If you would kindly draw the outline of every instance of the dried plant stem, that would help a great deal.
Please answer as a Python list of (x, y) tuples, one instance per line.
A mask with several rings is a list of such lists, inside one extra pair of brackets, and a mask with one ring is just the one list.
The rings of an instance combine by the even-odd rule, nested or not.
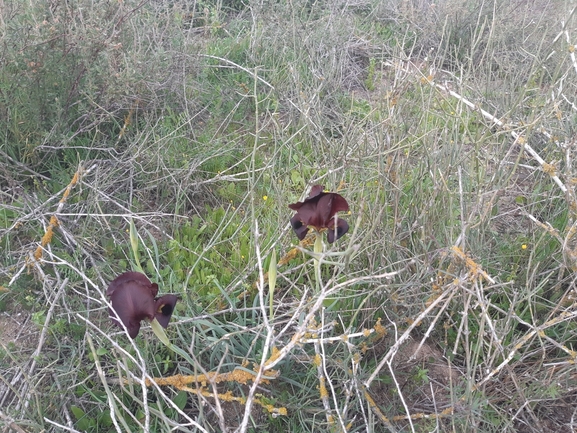
[[(520, 349), (535, 336), (545, 337), (544, 331), (549, 328), (557, 324), (577, 318), (577, 309), (575, 309), (562, 312), (562, 313), (539, 326), (535, 327), (532, 326), (533, 329), (519, 340), (513, 347), (508, 356), (494, 369), (491, 372), (475, 385), (474, 389), (479, 389), (492, 378), (496, 375), (506, 366), (510, 363), (519, 349)], [(565, 348), (567, 353), (571, 356), (571, 361), (574, 362), (577, 358), (577, 352)]]
[(519, 145), (531, 156), (539, 163), (544, 171), (549, 174), (554, 181), (559, 187), (563, 193), (567, 193), (567, 188), (565, 185), (557, 175), (555, 167), (543, 160), (537, 152), (528, 144), (525, 136), (515, 131), (510, 125), (506, 124), (495, 116), (484, 110), (458, 93), (450, 89), (448, 86), (436, 83), (431, 81), (432, 85), (436, 88), (459, 100), (472, 110), (477, 111), (485, 118), (491, 121), (504, 130), (508, 131), (514, 139), (514, 143)]
[(7, 427), (12, 429), (18, 433), (28, 433), (15, 423), (12, 419), (7, 416), (1, 411), (0, 412), (0, 417), (4, 422)]
[[(147, 383), (154, 387), (157, 393), (163, 397), (164, 401), (190, 424), (194, 426), (202, 432), (207, 433), (207, 430), (205, 429), (177, 406), (172, 399), (167, 396), (162, 389), (146, 371), (144, 360), (139, 350), (132, 339), (129, 340), (135, 353), (135, 357), (122, 347), (104, 330), (82, 315), (77, 315), (78, 318), (86, 323), (91, 329), (99, 334), (111, 344), (117, 352), (127, 359), (140, 370), (141, 374), (138, 376), (131, 372), (124, 364), (120, 363), (130, 377), (130, 381), (120, 380), (123, 384), (128, 383), (130, 387), (134, 381), (143, 387), (143, 395), (145, 395), (145, 390), (148, 388)], [(98, 375), (105, 388), (110, 381), (102, 371), (102, 375)], [(98, 362), (98, 355), (94, 350), (95, 362)], [(115, 396), (111, 394), (108, 394), (110, 399)], [(144, 400), (142, 404), (147, 406), (146, 400)], [(108, 404), (114, 404), (112, 401)]]
[[(116, 416), (117, 410), (116, 403), (115, 405), (113, 395), (107, 384), (103, 370), (98, 358), (96, 350), (92, 339), (90, 335), (91, 334), (87, 334), (87, 340), (95, 360), (95, 364), (97, 369), (98, 375), (104, 387), (106, 393), (108, 397), (108, 402), (110, 411), (110, 415), (113, 423), (115, 427), (118, 432), (122, 432)], [(149, 418), (149, 416), (145, 418)]]
[(326, 385), (326, 378), (323, 366), (324, 360), (321, 354), (320, 344), (318, 341), (314, 343), (315, 354), (314, 363), (316, 367), (317, 371), (317, 378), (319, 383), (318, 387), (319, 391), (319, 395), (324, 409), (326, 419), (329, 426), (334, 425), (334, 418), (332, 414), (332, 410), (330, 405), (328, 391)]
[(92, 170), (96, 166), (93, 166), (85, 170), (82, 165), (80, 165), (74, 175), (67, 187), (66, 187), (55, 212), (51, 217), (49, 223), (41, 240), (41, 244), (36, 249), (33, 255), (34, 260), (39, 262), (42, 258), (43, 249), (52, 241), (53, 231), (59, 224), (57, 216), (61, 211), (65, 204), (72, 190), (79, 181), (81, 176)]
[(393, 360), (393, 357), (390, 357), (387, 361), (387, 365), (396, 388), (400, 399), (406, 414), (407, 419), (409, 422), (410, 427), (412, 432), (415, 433), (415, 429), (412, 420), (411, 414), (408, 406), (403, 395), (402, 389), (397, 380), (396, 376), (395, 371), (392, 364)]
[(381, 279), (389, 279), (401, 273), (402, 271), (397, 271), (380, 274), (372, 276), (365, 276), (351, 279), (342, 283), (332, 286), (330, 282), (325, 286), (315, 301), (302, 321), (302, 325), (299, 326), (288, 343), (281, 349), (273, 353), (264, 366), (265, 370), (271, 370), (283, 360), (297, 345), (302, 344), (302, 338), (308, 331), (308, 326), (314, 322), (314, 317), (322, 306), (327, 297), (345, 287), (351, 286), (364, 281), (377, 281)]
[[(325, 383), (329, 383), (328, 384), (331, 390), (331, 394), (333, 398), (334, 410), (337, 416), (340, 428), (343, 433), (346, 433), (347, 429), (345, 426), (343, 418), (345, 404), (343, 407), (343, 413), (341, 413), (338, 403), (337, 393), (330, 378), (326, 363), (327, 357), (324, 341), (322, 339), (324, 331), (326, 329), (325, 322), (324, 308), (321, 312), (321, 340), (318, 346), (320, 346), (321, 364), (323, 374), (324, 375), (320, 376), (326, 378)], [(331, 413), (330, 417), (327, 417), (330, 425), (335, 423), (334, 418)], [(314, 350), (317, 350), (316, 346)], [(330, 404), (329, 407), (330, 410)]]
[(411, 333), (429, 314), (432, 311), (447, 297), (451, 295), (458, 285), (453, 282), (449, 284), (443, 292), (422, 311), (419, 315), (403, 333), (396, 341), (394, 345), (389, 350), (369, 377), (364, 383), (365, 387), (368, 389), (373, 381), (388, 362), (388, 360), (395, 356), (401, 345), (409, 338)]
[(256, 378), (253, 379), (253, 383), (249, 390), (248, 396), (246, 400), (244, 413), (241, 423), (237, 430), (238, 432), (243, 433), (247, 430), (256, 391), (265, 373), (267, 360), (269, 356), (269, 349), (274, 355), (274, 347), (271, 347), (274, 335), (274, 331), (268, 319), (264, 294), (264, 287), (265, 283), (259, 244), (258, 240), (260, 235), (258, 225), (258, 220), (255, 219), (254, 229), (255, 247), (259, 272), (259, 280), (258, 289), (259, 303), (266, 332), (266, 336), (265, 340), (260, 364), (257, 370)]
[[(37, 362), (42, 352), (46, 339), (48, 331), (48, 326), (56, 308), (57, 302), (63, 293), (69, 279), (65, 279), (61, 284), (54, 298), (48, 311), (43, 325), (38, 344), (30, 359), (31, 359), (30, 367), (25, 375), (21, 369), (19, 372), (12, 380), (10, 385), (12, 386), (21, 381), (23, 375), (31, 380), (36, 368)], [(27, 387), (26, 385), (22, 391), (22, 395), (26, 395), (23, 401), (19, 403), (17, 409), (21, 404), (24, 409), (28, 408), (32, 395), (27, 394)]]

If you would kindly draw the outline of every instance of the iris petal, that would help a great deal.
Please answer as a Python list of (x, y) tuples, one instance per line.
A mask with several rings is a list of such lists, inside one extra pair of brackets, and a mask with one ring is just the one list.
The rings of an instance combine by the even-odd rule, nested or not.
[(327, 234), (327, 242), (332, 243), (340, 238), (348, 232), (349, 226), (346, 221), (342, 219), (337, 219), (336, 231), (333, 223), (333, 227), (329, 227)]
[(329, 229), (327, 237), (328, 242), (331, 243), (345, 234), (348, 230), (348, 224), (343, 220), (337, 220), (337, 226), (335, 231), (334, 224), (335, 226), (334, 218), (335, 214), (341, 211), (347, 211), (349, 207), (348, 203), (344, 197), (336, 193), (327, 193), (323, 192), (324, 187), (320, 185), (313, 186), (309, 195), (303, 202), (289, 204), (289, 208), (298, 212), (291, 219), (291, 225), (297, 236), (300, 240), (304, 239), (308, 231), (308, 227), (313, 227), (319, 232), (323, 229)]
[(296, 214), (296, 215), (291, 218), (290, 222), (293, 229), (299, 240), (303, 240), (306, 236), (308, 232), (308, 228), (301, 220), (299, 213)]
[(156, 307), (155, 317), (162, 327), (166, 328), (167, 327), (175, 307), (178, 297), (175, 295), (168, 294), (161, 297), (155, 300), (155, 309)]
[(144, 286), (150, 286), (153, 297), (157, 296), (158, 285), (154, 283), (154, 284), (143, 274), (139, 272), (132, 272), (128, 271), (130, 272), (125, 272), (117, 277), (112, 281), (108, 287), (107, 291), (107, 295), (111, 296), (116, 289), (131, 281), (138, 283)]
[[(161, 320), (165, 327), (170, 319), (176, 300), (176, 295), (166, 295), (156, 300), (155, 299), (158, 292), (158, 285), (150, 281), (144, 274), (137, 272), (125, 272), (112, 281), (107, 290), (107, 294), (110, 298), (112, 307), (110, 313), (111, 319), (116, 325), (121, 326), (121, 321), (127, 329), (128, 333), (131, 338), (135, 338), (138, 334), (140, 329), (140, 322), (145, 319), (152, 320), (156, 317), (159, 318), (157, 312), (160, 311)], [(157, 301), (161, 301), (160, 305)]]

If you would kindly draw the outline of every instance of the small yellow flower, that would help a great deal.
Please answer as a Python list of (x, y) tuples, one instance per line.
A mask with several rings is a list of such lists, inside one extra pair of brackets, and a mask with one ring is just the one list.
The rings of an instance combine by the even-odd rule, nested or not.
[(267, 201), (268, 200), (268, 196), (266, 195), (265, 195), (262, 197), (264, 201)]
[(526, 244), (522, 244), (521, 247), (521, 249), (526, 250), (527, 249), (527, 245)]

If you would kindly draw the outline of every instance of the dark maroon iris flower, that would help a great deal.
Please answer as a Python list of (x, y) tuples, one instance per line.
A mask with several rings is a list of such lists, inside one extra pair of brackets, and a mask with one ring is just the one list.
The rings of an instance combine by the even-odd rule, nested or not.
[(324, 187), (320, 185), (313, 186), (309, 195), (303, 202), (297, 202), (288, 206), (297, 212), (290, 220), (293, 229), (300, 241), (303, 240), (307, 234), (310, 227), (314, 228), (318, 233), (327, 228), (327, 241), (331, 243), (343, 236), (348, 231), (349, 227), (348, 223), (344, 220), (337, 218), (335, 224), (335, 214), (340, 211), (348, 211), (349, 206), (345, 198), (336, 193), (329, 193), (323, 192)]
[(119, 326), (121, 326), (115, 315), (126, 327), (131, 338), (135, 338), (138, 334), (141, 326), (141, 321), (145, 319), (151, 321), (155, 318), (165, 328), (167, 327), (177, 301), (179, 297), (170, 294), (159, 297), (156, 297), (158, 290), (158, 285), (150, 281), (144, 274), (137, 272), (125, 272), (112, 281), (107, 290), (107, 294), (110, 298), (112, 307), (116, 314), (112, 310), (110, 314), (113, 322)]

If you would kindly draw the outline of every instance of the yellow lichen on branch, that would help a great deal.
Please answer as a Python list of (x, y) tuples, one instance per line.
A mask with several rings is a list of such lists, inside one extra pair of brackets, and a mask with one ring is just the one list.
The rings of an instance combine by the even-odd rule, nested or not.
[(557, 169), (554, 164), (544, 163), (542, 166), (544, 172), (550, 175), (551, 176), (556, 176), (557, 174)]
[(141, 100), (137, 99), (134, 105), (124, 117), (124, 123), (119, 133), (118, 139), (122, 138), (125, 134), (127, 130), (132, 123), (132, 118), (134, 113), (136, 109), (139, 105)]
[(328, 398), (328, 391), (326, 387), (326, 381), (323, 375), (322, 377), (319, 377), (319, 394), (321, 399), (325, 399)]
[[(167, 377), (161, 377), (145, 380), (145, 386), (151, 386), (153, 383), (160, 386), (172, 386), (179, 390), (185, 391), (212, 398), (217, 398), (222, 402), (236, 402), (240, 404), (246, 404), (246, 398), (234, 396), (231, 390), (224, 393), (215, 393), (207, 389), (208, 383), (215, 384), (223, 382), (235, 382), (244, 385), (256, 377), (254, 373), (243, 369), (237, 368), (230, 372), (226, 373), (222, 373), (210, 372), (205, 374), (195, 375), (175, 375)], [(265, 409), (274, 416), (282, 415), (287, 416), (287, 409), (283, 407), (278, 408), (264, 401), (260, 398), (255, 398), (253, 401)], [(275, 370), (270, 370), (270, 374), (261, 378), (259, 383), (269, 384), (271, 380), (279, 376), (279, 372)], [(201, 385), (197, 388), (193, 388), (188, 385), (195, 384)]]
[(454, 255), (464, 263), (467, 269), (469, 274), (472, 278), (476, 278), (480, 276), (493, 285), (495, 282), (481, 267), (460, 248), (457, 246), (453, 246), (451, 249)]
[(364, 390), (364, 396), (366, 401), (368, 402), (369, 406), (373, 412), (379, 419), (383, 424), (387, 426), (392, 430), (392, 426), (390, 420), (384, 414), (381, 410), (377, 403), (374, 400), (367, 390)]
[(382, 324), (381, 321), (383, 319), (379, 318), (378, 318), (377, 322), (374, 327), (375, 332), (379, 337), (380, 338), (384, 337), (387, 333), (386, 329), (385, 328)]
[[(40, 245), (36, 249), (33, 255), (34, 259), (38, 262), (42, 259), (43, 250), (52, 240), (54, 234), (54, 230), (59, 224), (58, 219), (54, 213), (51, 217), (48, 225), (43, 236), (42, 236)], [(70, 182), (67, 186), (59, 202), (57, 209), (55, 213), (58, 214), (66, 202), (72, 190), (79, 180), (82, 172), (82, 167), (80, 167), (75, 173)]]
[(80, 175), (79, 176), (79, 171), (76, 171), (71, 181), (66, 188), (66, 189), (59, 203), (65, 203), (73, 187), (78, 183)]
[[(183, 387), (182, 390), (204, 396), (210, 398), (218, 398), (222, 402), (236, 402), (240, 404), (246, 404), (246, 398), (234, 396), (230, 390), (225, 393), (219, 393), (215, 394), (209, 390), (201, 388), (199, 389), (187, 387)], [(288, 413), (286, 407), (280, 407), (278, 408), (269, 403), (267, 403), (260, 398), (254, 398), (253, 402), (265, 409), (274, 416), (287, 416)]]
[(59, 225), (57, 217), (53, 215), (50, 220), (49, 224), (41, 240), (41, 245), (39, 245), (35, 251), (34, 256), (35, 260), (38, 261), (42, 258), (42, 252), (43, 248), (47, 246), (52, 240), (53, 234), (53, 230)]
[(447, 416), (451, 415), (455, 412), (452, 406), (451, 406), (438, 413), (434, 413), (430, 414), (422, 413), (411, 414), (410, 416), (404, 415), (397, 415), (392, 418), (393, 421), (401, 421), (409, 419), (415, 420), (422, 419), (438, 419)]
[(369, 406), (373, 412), (379, 419), (383, 424), (392, 428), (391, 421), (395, 422), (408, 420), (409, 419), (413, 420), (424, 419), (439, 419), (448, 416), (452, 415), (454, 412), (454, 407), (452, 406), (448, 407), (442, 411), (438, 413), (433, 413), (429, 414), (423, 413), (419, 413), (408, 415), (397, 415), (390, 418), (384, 415), (377, 403), (374, 400), (367, 390), (364, 390), (364, 396)]
[[(240, 384), (244, 384), (254, 380), (255, 374), (247, 370), (237, 368), (230, 372), (226, 373), (209, 372), (209, 373), (197, 375), (176, 375), (167, 377), (153, 378), (153, 381), (147, 379), (144, 384), (147, 386), (151, 386), (153, 382), (160, 386), (173, 386), (178, 389), (184, 389), (190, 384), (197, 383), (204, 387), (209, 383), (236, 382)], [(261, 382), (266, 384), (270, 383), (270, 380), (276, 378), (278, 375), (278, 371), (271, 370), (270, 375), (262, 377)]]
[(279, 357), (280, 353), (280, 352), (276, 346), (273, 346), (271, 350), (271, 354), (268, 360), (266, 361), (265, 365), (266, 365), (273, 362)]

